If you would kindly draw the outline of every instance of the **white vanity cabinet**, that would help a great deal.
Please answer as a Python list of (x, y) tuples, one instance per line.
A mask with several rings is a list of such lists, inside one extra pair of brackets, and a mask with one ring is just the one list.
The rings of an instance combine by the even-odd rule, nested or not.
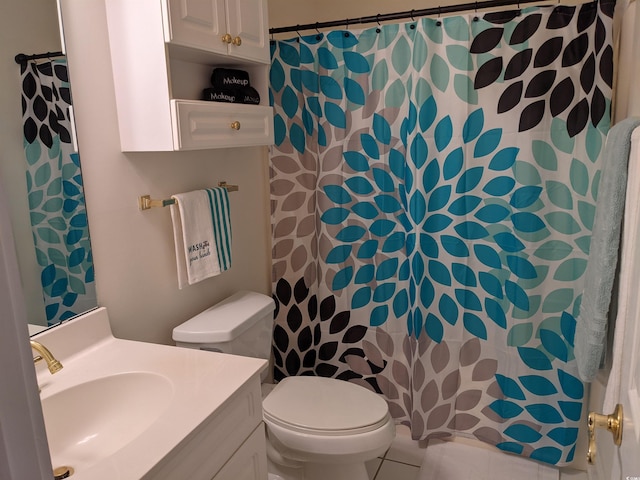
[(240, 388), (205, 422), (147, 474), (142, 480), (173, 480), (178, 479), (201, 480), (267, 480), (266, 435), (262, 418), (262, 401), (259, 378), (257, 375), (250, 379)]
[[(105, 2), (121, 145), (122, 151), (168, 151), (273, 144), (273, 117), (268, 94), (269, 49), (266, 0), (125, 0), (109, 0)], [(251, 84), (260, 94), (260, 105), (255, 105), (202, 101), (202, 90), (210, 86), (211, 73), (215, 67), (237, 68), (249, 72)]]
[(37, 367), (42, 408), (53, 467), (70, 466), (74, 469), (73, 480), (268, 480), (266, 438), (262, 412), (261, 373), (267, 366), (267, 360), (213, 352), (113, 338), (106, 309), (100, 307), (38, 334), (35, 339), (50, 348), (65, 368), (53, 377), (43, 365)]

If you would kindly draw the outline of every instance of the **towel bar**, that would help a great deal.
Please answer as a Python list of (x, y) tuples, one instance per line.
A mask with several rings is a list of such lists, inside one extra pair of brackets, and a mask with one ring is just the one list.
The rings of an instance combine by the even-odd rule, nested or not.
[[(138, 198), (138, 205), (140, 210), (146, 210), (155, 207), (164, 207), (177, 203), (173, 198), (159, 200), (151, 199), (150, 195), (143, 195)], [(230, 192), (238, 191), (239, 189), (238, 185), (232, 185), (228, 184), (224, 181), (220, 181), (217, 186), (225, 188)]]

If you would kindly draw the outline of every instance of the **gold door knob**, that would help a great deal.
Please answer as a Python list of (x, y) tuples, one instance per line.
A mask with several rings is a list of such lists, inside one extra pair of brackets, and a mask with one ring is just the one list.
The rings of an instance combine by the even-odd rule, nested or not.
[(232, 43), (236, 46), (240, 46), (242, 44), (242, 40), (241, 37), (237, 36), (233, 39)]
[(239, 121), (235, 121), (230, 124), (231, 128), (235, 130), (240, 130), (241, 126), (240, 122)]
[(589, 439), (587, 457), (589, 465), (595, 463), (596, 450), (595, 435), (595, 430), (598, 428), (605, 428), (612, 433), (615, 445), (620, 446), (622, 441), (623, 423), (623, 410), (621, 404), (617, 404), (612, 414), (606, 415), (590, 412), (588, 416), (588, 429)]
[(233, 41), (233, 40), (232, 36), (228, 33), (227, 33), (223, 36), (222, 37), (222, 42), (227, 44), (231, 44)]

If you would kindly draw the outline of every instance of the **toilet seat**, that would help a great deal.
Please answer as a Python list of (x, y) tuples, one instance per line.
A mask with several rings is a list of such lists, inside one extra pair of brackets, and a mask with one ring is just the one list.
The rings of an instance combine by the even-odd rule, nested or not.
[(374, 431), (383, 427), (389, 422), (390, 418), (386, 401), (374, 393), (356, 384), (330, 378), (300, 376), (284, 378), (263, 401), (264, 421), (288, 430), (311, 435), (328, 436), (350, 436)]

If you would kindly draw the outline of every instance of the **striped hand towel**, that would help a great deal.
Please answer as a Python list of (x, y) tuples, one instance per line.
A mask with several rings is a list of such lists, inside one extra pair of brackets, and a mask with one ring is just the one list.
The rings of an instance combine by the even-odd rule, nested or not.
[(181, 290), (186, 285), (190, 285), (219, 274), (229, 268), (231, 264), (231, 228), (230, 223), (228, 193), (226, 189), (221, 187), (178, 194), (171, 196), (176, 200), (176, 204), (171, 205), (171, 212), (177, 263), (178, 285)]
[(221, 272), (229, 269), (231, 265), (231, 248), (232, 238), (230, 216), (229, 198), (227, 189), (223, 187), (217, 187), (206, 190), (208, 196), (214, 233), (216, 244), (217, 258)]

